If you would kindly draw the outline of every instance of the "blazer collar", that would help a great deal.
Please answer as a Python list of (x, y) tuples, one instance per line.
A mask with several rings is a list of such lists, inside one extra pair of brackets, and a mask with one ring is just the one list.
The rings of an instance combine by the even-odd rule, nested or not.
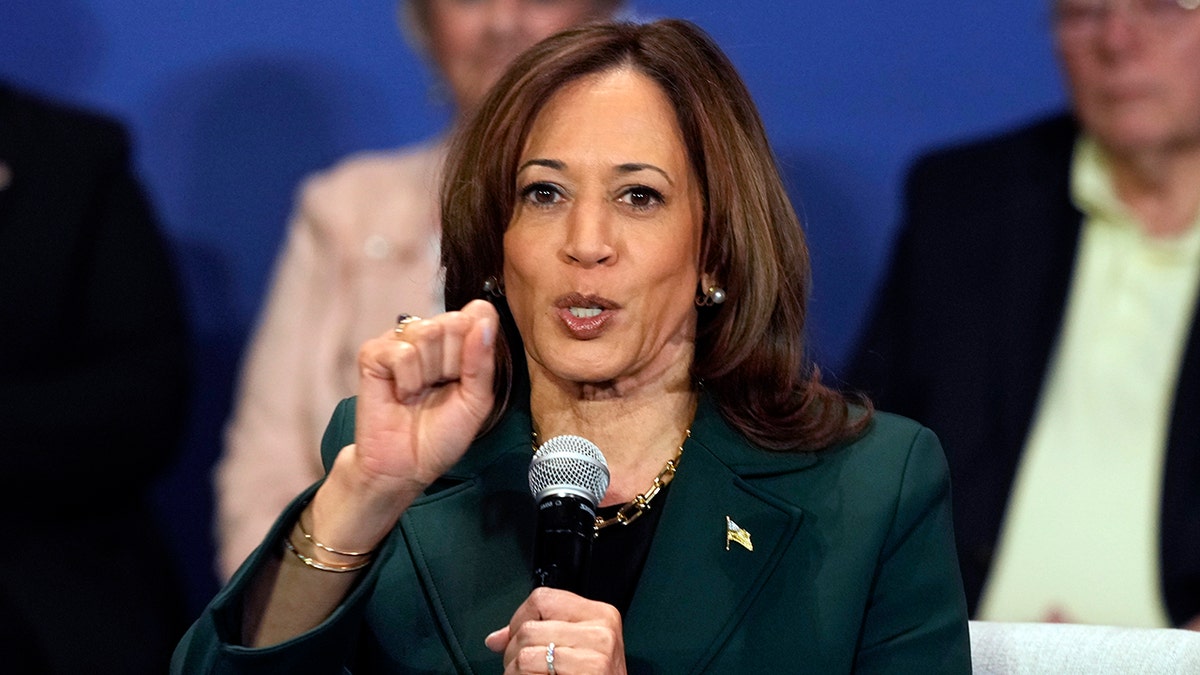
[[(769, 490), (788, 474), (802, 471), (820, 462), (820, 453), (773, 453), (752, 446), (725, 424), (710, 405), (701, 408), (684, 452), (623, 629), (630, 670), (650, 670), (637, 662), (642, 655), (654, 655), (655, 661), (676, 664), (671, 672), (701, 672), (727, 643), (770, 576), (778, 566), (803, 519), (803, 510)], [(730, 522), (748, 533), (753, 551), (727, 537)], [(686, 616), (686, 630), (680, 622)]]
[[(640, 655), (654, 654), (656, 660), (668, 659), (686, 671), (700, 670), (717, 653), (781, 559), (802, 520), (802, 510), (766, 489), (788, 473), (802, 471), (820, 462), (820, 453), (777, 454), (755, 448), (725, 424), (705, 397), (700, 406), (660, 520), (635, 596), (624, 623), (626, 645), (633, 671)], [(409, 553), (460, 672), (485, 672), (495, 666), (497, 657), (484, 648), (483, 637), (506, 624), (517, 606), (527, 598), (531, 586), (528, 574), (511, 574), (511, 570), (530, 570), (535, 512), (526, 484), (530, 454), (528, 414), (513, 410), (431, 492), (413, 504), (400, 522)], [(726, 550), (727, 524), (730, 520), (750, 533), (753, 552), (735, 542)], [(677, 630), (680, 617), (688, 617), (687, 631)]]
[[(529, 415), (511, 411), (489, 434), (477, 440), (467, 455), (407, 510), (400, 523), (408, 553), (428, 601), (428, 605), (451, 653), (456, 672), (495, 672), (500, 658), (486, 649), (483, 640), (487, 634), (504, 626), (531, 591), (530, 571), (535, 509), (528, 487), (528, 468), (531, 455)], [(522, 574), (512, 574), (513, 570), (527, 571)]]

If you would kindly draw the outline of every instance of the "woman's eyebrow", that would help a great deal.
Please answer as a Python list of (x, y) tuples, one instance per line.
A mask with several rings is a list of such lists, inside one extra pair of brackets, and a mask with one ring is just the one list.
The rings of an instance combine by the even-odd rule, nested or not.
[(530, 166), (541, 166), (560, 171), (565, 170), (566, 164), (560, 160), (535, 158), (524, 162), (518, 169), (517, 173), (520, 173)]
[(642, 163), (624, 163), (617, 166), (616, 169), (618, 174), (626, 174), (646, 170), (654, 171), (662, 175), (671, 186), (675, 186), (673, 181), (666, 171), (652, 164)]
[[(653, 164), (643, 163), (622, 163), (615, 167), (616, 174), (623, 175), (648, 170), (656, 172), (663, 176), (671, 186), (675, 184), (666, 171)], [(535, 158), (522, 163), (518, 169), (518, 174), (531, 166), (540, 166), (563, 172), (567, 165), (562, 160)]]

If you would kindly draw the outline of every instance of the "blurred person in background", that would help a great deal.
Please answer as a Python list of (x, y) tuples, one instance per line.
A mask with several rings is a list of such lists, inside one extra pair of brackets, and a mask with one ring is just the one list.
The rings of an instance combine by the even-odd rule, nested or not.
[(186, 413), (188, 376), (186, 328), (177, 281), (153, 213), (131, 169), (127, 134), (117, 123), (94, 114), (51, 103), (0, 83), (0, 344), (0, 423), (5, 479), (0, 504), (5, 517), (0, 558), (0, 650), (7, 665), (28, 673), (163, 673), (171, 649), (186, 625), (181, 587), (147, 499), (150, 486), (177, 454)]
[(931, 426), (945, 444), (952, 472), (958, 547), (970, 609), (977, 619), (1200, 627), (1200, 332), (1196, 328), (1197, 283), (1200, 272), (1200, 5), (1197, 0), (1055, 0), (1052, 5), (1055, 42), (1073, 104), (1071, 111), (1003, 135), (932, 153), (916, 163), (908, 178), (905, 219), (889, 272), (848, 378), (884, 407)]
[[(356, 155), (304, 182), (267, 301), (245, 355), (234, 413), (227, 428), (225, 450), (215, 469), (217, 516), (218, 574), (226, 581), (264, 536), (284, 506), (323, 474), (317, 442), (337, 402), (356, 391), (356, 353), (361, 343), (386, 328), (396, 306), (428, 317), (443, 311), (439, 253), (438, 180), (446, 149), (443, 137), (411, 147)], [(471, 111), (513, 58), (541, 39), (572, 25), (613, 16), (624, 0), (404, 0), (397, 6), (411, 44), (429, 59), (448, 89), (459, 119)]]

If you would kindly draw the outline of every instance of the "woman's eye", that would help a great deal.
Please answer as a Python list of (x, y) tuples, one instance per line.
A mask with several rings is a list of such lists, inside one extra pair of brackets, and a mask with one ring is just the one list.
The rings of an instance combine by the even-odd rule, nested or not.
[(642, 209), (650, 208), (658, 204), (662, 203), (663, 199), (661, 193), (654, 189), (642, 186), (629, 188), (618, 200), (626, 203), (635, 208)]
[(556, 203), (561, 200), (562, 194), (559, 188), (551, 184), (545, 183), (536, 183), (526, 187), (522, 192), (523, 199), (536, 205), (548, 205)]

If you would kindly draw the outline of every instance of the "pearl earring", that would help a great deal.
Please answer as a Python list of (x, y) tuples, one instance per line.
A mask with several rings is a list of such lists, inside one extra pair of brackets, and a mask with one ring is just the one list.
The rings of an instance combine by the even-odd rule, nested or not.
[(702, 294), (698, 294), (695, 301), (698, 306), (705, 307), (723, 304), (727, 297), (726, 291), (718, 286), (714, 285), (708, 287)]
[(494, 275), (486, 278), (483, 284), (483, 291), (484, 293), (493, 297), (504, 297), (504, 289), (502, 284)]

